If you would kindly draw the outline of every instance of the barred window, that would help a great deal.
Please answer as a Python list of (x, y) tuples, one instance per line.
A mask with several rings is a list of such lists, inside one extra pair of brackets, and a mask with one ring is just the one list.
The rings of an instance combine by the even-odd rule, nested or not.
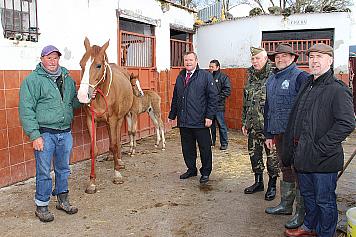
[(38, 31), (37, 10), (37, 0), (0, 0), (1, 21), (5, 38), (12, 40), (21, 40), (28, 41), (37, 42), (39, 33)]
[(173, 29), (171, 29), (170, 32), (170, 47), (171, 63), (171, 67), (180, 67), (184, 66), (183, 58), (185, 53), (193, 50), (192, 38), (192, 34), (190, 33), (185, 32)]

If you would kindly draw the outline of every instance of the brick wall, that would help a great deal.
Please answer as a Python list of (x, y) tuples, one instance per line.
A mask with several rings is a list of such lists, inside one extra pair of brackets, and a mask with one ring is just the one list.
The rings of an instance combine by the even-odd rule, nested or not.
[(222, 71), (229, 76), (231, 83), (231, 89), (232, 87), (231, 95), (228, 97), (226, 105), (225, 118), (228, 128), (240, 130), (242, 126), (241, 118), (242, 112), (243, 96), (243, 92), (244, 84), (246, 80), (247, 76), (247, 69), (241, 68), (232, 68), (230, 69), (223, 69)]
[[(18, 112), (19, 92), (19, 88), (22, 81), (31, 71), (6, 70), (0, 70), (0, 187), (4, 186), (27, 179), (35, 175), (35, 163), (32, 143), (23, 131), (20, 122)], [(73, 149), (73, 154), (71, 160), (72, 163), (89, 158), (90, 146), (90, 139), (85, 120), (85, 116), (81, 108), (75, 111), (75, 116), (72, 128), (74, 142)], [(109, 141), (105, 125), (100, 124), (97, 131), (98, 141), (98, 147), (100, 152), (108, 151)], [(80, 71), (71, 71), (71, 75), (76, 81), (79, 86)]]
[[(22, 81), (31, 71), (6, 70), (0, 70), (0, 188), (35, 176), (35, 163), (32, 144), (24, 133), (19, 120), (18, 112), (19, 88)], [(161, 105), (162, 113), (162, 119), (165, 124), (166, 130), (170, 130), (172, 126), (167, 121), (175, 80), (179, 72), (180, 68), (174, 68), (169, 71), (155, 72), (150, 73), (140, 72), (143, 78), (149, 81), (150, 89), (154, 88), (158, 92), (162, 99)], [(242, 93), (244, 83), (246, 76), (246, 69), (225, 69), (224, 71), (230, 78), (232, 85), (232, 94), (228, 99), (226, 106), (226, 119), (228, 127), (234, 129), (241, 129), (241, 123)], [(90, 139), (86, 123), (86, 116), (81, 108), (76, 110), (72, 128), (74, 142), (71, 163), (73, 163), (90, 158)], [(103, 153), (109, 150), (109, 138), (105, 124), (99, 124), (97, 131), (97, 141), (99, 153)], [(147, 115), (145, 114), (140, 117), (138, 125), (138, 137), (143, 137), (151, 135), (155, 133), (154, 126)], [(78, 86), (80, 83), (81, 71), (70, 71), (71, 76), (75, 79)], [(125, 122), (123, 128), (124, 130), (122, 139), (123, 143), (128, 142), (127, 130), (127, 126)]]

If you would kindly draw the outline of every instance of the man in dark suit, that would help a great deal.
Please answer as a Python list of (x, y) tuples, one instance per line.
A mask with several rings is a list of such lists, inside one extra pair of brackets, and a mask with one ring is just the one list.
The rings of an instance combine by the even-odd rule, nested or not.
[(212, 170), (212, 161), (211, 140), (209, 128), (216, 113), (216, 109), (218, 98), (218, 93), (213, 81), (212, 75), (208, 71), (200, 69), (198, 65), (197, 55), (193, 52), (187, 52), (184, 57), (184, 68), (178, 75), (174, 89), (170, 112), (168, 117), (170, 122), (177, 118), (177, 124), (180, 130), (182, 151), (185, 163), (188, 169), (184, 174), (180, 175), (180, 179), (186, 179), (197, 175), (196, 161), (197, 155), (196, 143), (198, 142), (202, 166), (200, 169), (201, 176), (200, 183), (207, 183)]

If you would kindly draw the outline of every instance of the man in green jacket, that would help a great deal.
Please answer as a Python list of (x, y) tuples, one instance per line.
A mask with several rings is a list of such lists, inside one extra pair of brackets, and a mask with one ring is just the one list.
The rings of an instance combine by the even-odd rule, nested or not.
[[(70, 77), (67, 69), (59, 65), (59, 61), (61, 54), (57, 48), (51, 45), (44, 47), (41, 53), (41, 61), (30, 75), (25, 78), (21, 85), (20, 91), (19, 114), (22, 125), (25, 132), (30, 138), (33, 144), (36, 163), (36, 190), (35, 199), (36, 209), (35, 214), (42, 222), (49, 222), (54, 220), (54, 215), (48, 211), (48, 206), (51, 194), (57, 197), (58, 202), (56, 206), (57, 210), (62, 210), (69, 214), (75, 214), (79, 210), (75, 207), (70, 205), (68, 195), (68, 179), (70, 172), (69, 161), (72, 149), (73, 141), (71, 130), (71, 123), (73, 119), (73, 110), (81, 105), (77, 98), (77, 94), (74, 80)], [(52, 179), (50, 174), (52, 158), (55, 175), (55, 186), (52, 192)]]

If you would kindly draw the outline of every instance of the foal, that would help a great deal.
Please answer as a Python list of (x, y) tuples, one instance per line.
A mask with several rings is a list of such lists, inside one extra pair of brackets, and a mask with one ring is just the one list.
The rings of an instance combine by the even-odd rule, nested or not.
[(156, 133), (157, 137), (156, 140), (155, 147), (157, 147), (162, 139), (162, 150), (165, 150), (165, 145), (164, 126), (163, 122), (161, 118), (161, 108), (160, 110), (161, 97), (154, 91), (147, 90), (143, 91), (141, 88), (138, 78), (132, 74), (131, 75), (130, 79), (133, 92), (134, 96), (133, 103), (131, 109), (127, 115), (128, 128), (128, 132), (130, 139), (130, 150), (129, 152), (132, 157), (135, 153), (136, 143), (136, 136), (138, 115), (142, 113), (147, 112), (154, 124), (156, 128)]

